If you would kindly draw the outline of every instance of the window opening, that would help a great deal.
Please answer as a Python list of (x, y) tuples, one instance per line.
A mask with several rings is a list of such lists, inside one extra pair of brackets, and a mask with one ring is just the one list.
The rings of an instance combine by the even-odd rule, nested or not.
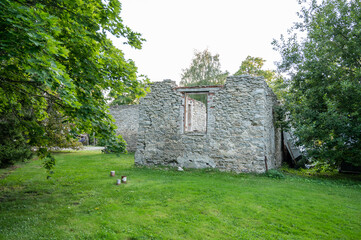
[(184, 124), (184, 128), (185, 132), (194, 132), (205, 133), (207, 129), (207, 110), (208, 94), (206, 93), (186, 93), (185, 96), (185, 109)]

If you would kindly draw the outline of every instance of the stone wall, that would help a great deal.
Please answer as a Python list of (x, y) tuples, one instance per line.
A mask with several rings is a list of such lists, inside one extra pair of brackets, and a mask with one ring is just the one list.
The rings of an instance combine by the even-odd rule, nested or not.
[[(152, 84), (151, 91), (141, 102), (139, 110), (139, 120), (138, 143), (135, 159), (135, 164), (146, 165), (161, 165), (180, 166), (188, 168), (200, 168), (209, 167), (238, 172), (264, 172), (266, 168), (265, 158), (270, 169), (280, 166), (281, 160), (280, 132), (274, 127), (273, 108), (276, 103), (275, 96), (262, 77), (244, 76), (235, 76), (227, 78), (226, 84), (221, 87), (200, 87), (182, 88), (176, 86), (175, 82), (168, 80)], [(200, 92), (208, 94), (207, 111), (207, 126), (205, 132), (188, 132), (184, 130), (185, 112), (185, 94)]]
[(119, 106), (114, 106), (110, 108), (110, 113), (113, 117), (115, 120), (115, 125), (117, 126), (117, 130), (116, 131), (118, 135), (122, 135), (124, 139), (127, 143), (127, 150), (130, 152), (135, 152), (137, 147), (138, 124), (138, 111), (139, 105), (121, 105)]
[(275, 125), (275, 113), (274, 106), (278, 105), (277, 98), (272, 89), (267, 86), (266, 97), (266, 109), (265, 128), (266, 132), (265, 136), (267, 145), (266, 143), (267, 156), (271, 156), (268, 160), (268, 166), (270, 169), (280, 167), (282, 162), (282, 150), (281, 133), (280, 129), (277, 129)]

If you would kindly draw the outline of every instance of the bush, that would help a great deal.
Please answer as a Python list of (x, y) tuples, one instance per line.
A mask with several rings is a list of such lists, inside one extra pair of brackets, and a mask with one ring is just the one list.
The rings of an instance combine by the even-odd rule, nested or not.
[(115, 137), (111, 137), (110, 139), (103, 140), (104, 146), (105, 148), (101, 151), (104, 153), (114, 153), (118, 154), (123, 153), (127, 153), (126, 146), (127, 145), (125, 140), (123, 139), (121, 135), (119, 135)]

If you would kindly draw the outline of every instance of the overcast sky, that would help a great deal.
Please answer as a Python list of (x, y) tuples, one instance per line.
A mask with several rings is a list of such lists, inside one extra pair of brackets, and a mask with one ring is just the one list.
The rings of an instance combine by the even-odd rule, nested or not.
[(147, 74), (151, 81), (161, 81), (165, 79), (171, 79), (179, 82), (181, 77), (182, 69), (188, 68), (194, 55), (195, 50), (201, 51), (208, 48), (212, 54), (219, 53), (222, 70), (227, 70), (232, 74), (237, 71), (242, 61), (249, 55), (266, 59), (265, 69), (275, 69), (274, 62), (280, 59), (279, 54), (273, 50), (271, 43), (274, 38), (279, 39), (281, 34), (286, 34), (287, 29), (291, 27), (293, 22), (298, 21), (296, 13), (300, 8), (296, 0), (122, 0), (122, 11), (121, 16), (125, 24), (135, 31), (141, 33), (142, 37), (146, 39), (141, 50), (136, 50), (122, 44), (123, 40), (113, 40), (115, 45), (125, 53), (125, 57), (135, 60), (139, 74)]

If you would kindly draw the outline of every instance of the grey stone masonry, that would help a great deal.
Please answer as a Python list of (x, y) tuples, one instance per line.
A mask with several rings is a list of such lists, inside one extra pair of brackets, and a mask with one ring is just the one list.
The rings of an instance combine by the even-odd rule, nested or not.
[(111, 114), (115, 120), (115, 125), (117, 126), (117, 130), (116, 131), (118, 135), (122, 135), (123, 139), (127, 142), (127, 151), (131, 152), (135, 152), (137, 147), (138, 122), (138, 109), (139, 105), (121, 105), (117, 106), (114, 106), (109, 109)]
[[(276, 96), (268, 86), (262, 77), (254, 77), (246, 75), (228, 77), (225, 86), (189, 87), (177, 87), (174, 81), (168, 80), (152, 83), (151, 91), (146, 97), (142, 99), (139, 108), (139, 118), (138, 143), (135, 158), (135, 163), (141, 165), (158, 165), (179, 166), (187, 168), (217, 168), (221, 170), (238, 172), (264, 172), (267, 168), (275, 168), (281, 165), (281, 143), (280, 132), (274, 125), (274, 113), (273, 109), (277, 102)], [(206, 115), (206, 126), (205, 131), (197, 132), (186, 131), (187, 114), (185, 95), (193, 93), (207, 94)]]

